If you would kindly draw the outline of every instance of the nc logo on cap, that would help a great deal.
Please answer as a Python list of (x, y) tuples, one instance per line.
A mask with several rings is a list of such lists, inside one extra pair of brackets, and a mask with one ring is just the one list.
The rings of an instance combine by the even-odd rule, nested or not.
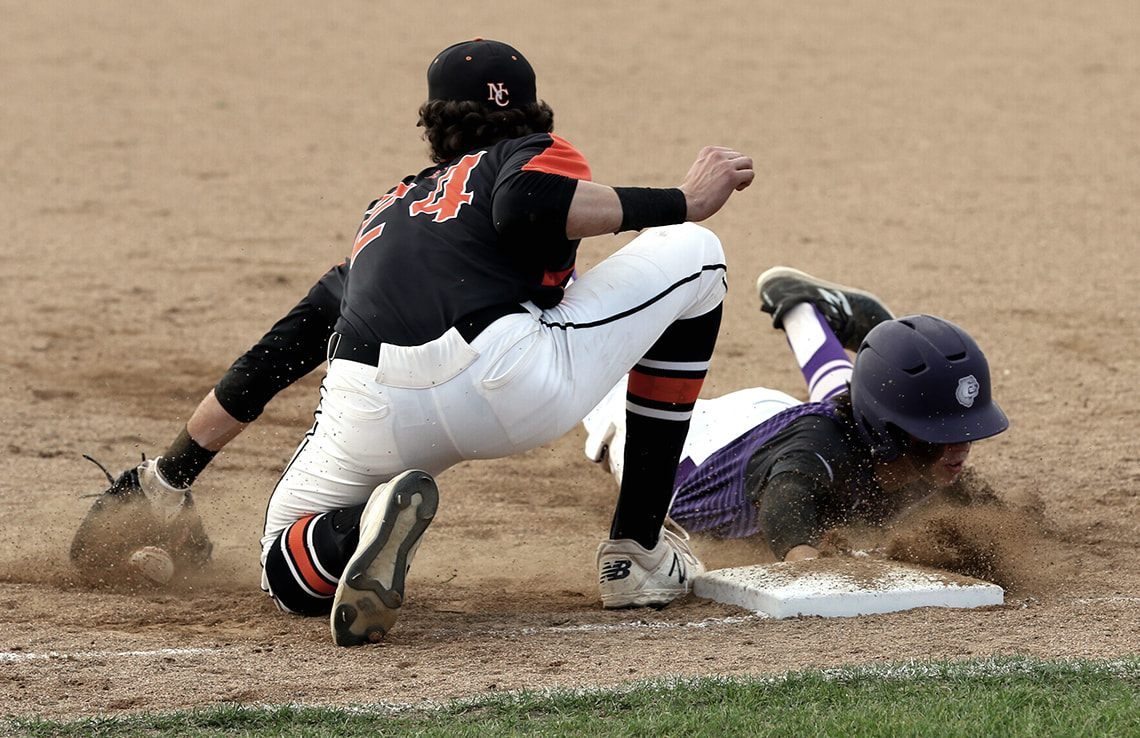
[(960, 378), (956, 392), (956, 400), (963, 406), (967, 408), (972, 407), (973, 404), (980, 391), (980, 384), (972, 374), (967, 376)]
[(487, 82), (488, 92), (488, 101), (492, 102), (501, 107), (506, 107), (509, 103), (509, 92), (504, 83), (500, 82), (499, 83)]

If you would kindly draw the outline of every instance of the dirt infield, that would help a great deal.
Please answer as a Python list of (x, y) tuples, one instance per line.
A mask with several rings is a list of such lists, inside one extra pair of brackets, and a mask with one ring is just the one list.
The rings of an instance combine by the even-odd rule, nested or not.
[[(3, 225), (0, 391), (0, 715), (61, 717), (193, 707), (221, 702), (404, 703), (523, 688), (607, 685), (662, 675), (765, 674), (803, 667), (992, 654), (1087, 657), (1135, 654), (1140, 646), (1138, 328), (1140, 281), (1140, 17), (1132, 0), (801, 4), (761, 1), (540, 4), (448, 5), (445, 17), (403, 17), (384, 4), (353, 0), (329, 10), (310, 3), (173, 2), (75, 4), (3, 2), (0, 32), (0, 221)], [(162, 592), (101, 591), (77, 584), (66, 557), (69, 537), (104, 480), (85, 453), (118, 470), (162, 450), (228, 364), (344, 255), (366, 203), (427, 160), (414, 123), (432, 53), (476, 34), (506, 40), (523, 49), (539, 71), (539, 94), (556, 109), (556, 130), (585, 153), (599, 182), (673, 186), (702, 144), (731, 144), (756, 158), (758, 181), (709, 222), (729, 252), (730, 292), (706, 397), (762, 383), (803, 397), (802, 382), (780, 335), (759, 313), (752, 282), (764, 268), (782, 263), (872, 289), (900, 313), (933, 312), (965, 326), (986, 350), (1011, 430), (975, 447), (970, 463), (1006, 504), (1006, 513), (973, 517), (938, 512), (870, 542), (931, 553), (931, 540), (966, 542), (1008, 580), (1006, 605), (980, 610), (924, 610), (847, 619), (768, 620), (694, 597), (657, 612), (601, 610), (592, 556), (612, 512), (613, 481), (584, 458), (581, 431), (517, 458), (464, 465), (441, 475), (442, 505), (411, 572), (406, 611), (386, 642), (355, 650), (332, 647), (326, 621), (280, 615), (258, 588), (258, 543), (264, 500), (311, 418), (319, 376), (289, 390), (198, 480), (197, 499), (217, 548), (209, 575)], [(755, 544), (696, 539), (694, 548), (711, 568), (769, 560)], [(626, 239), (617, 236), (584, 243), (580, 268), (595, 263)]]

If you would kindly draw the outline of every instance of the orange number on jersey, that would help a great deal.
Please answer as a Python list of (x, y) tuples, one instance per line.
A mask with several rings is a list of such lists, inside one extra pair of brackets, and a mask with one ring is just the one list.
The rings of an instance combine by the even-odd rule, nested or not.
[(486, 152), (480, 152), (462, 157), (456, 164), (446, 170), (440, 177), (435, 191), (426, 198), (412, 203), (409, 209), (410, 215), (429, 214), (434, 216), (434, 222), (443, 222), (455, 217), (463, 205), (472, 201), (473, 194), (465, 189), (471, 172)]
[(370, 226), (376, 215), (382, 212), (408, 193), (412, 187), (402, 182), (390, 192), (377, 200), (366, 212), (353, 247), (350, 258), (351, 262), (362, 249), (380, 237), (384, 229), (384, 222), (371, 228)]
[[(434, 222), (443, 222), (455, 217), (463, 205), (470, 203), (474, 195), (465, 189), (471, 172), (486, 152), (465, 156), (439, 176), (436, 188), (428, 197), (412, 203), (409, 207), (409, 215), (414, 216), (420, 214), (432, 215)], [(376, 223), (377, 215), (408, 194), (411, 189), (409, 185), (402, 183), (389, 193), (377, 200), (366, 213), (356, 238), (350, 259), (354, 261), (359, 252), (382, 236), (385, 223)]]

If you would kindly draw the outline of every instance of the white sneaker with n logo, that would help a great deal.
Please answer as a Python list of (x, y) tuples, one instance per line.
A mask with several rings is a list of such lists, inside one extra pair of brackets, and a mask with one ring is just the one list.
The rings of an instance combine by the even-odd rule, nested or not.
[(604, 609), (615, 609), (648, 606), (660, 608), (691, 591), (691, 579), (704, 572), (705, 568), (688, 547), (688, 533), (673, 523), (679, 529), (680, 535), (664, 527), (657, 545), (649, 551), (632, 539), (605, 540), (598, 546), (597, 559), (601, 597)]

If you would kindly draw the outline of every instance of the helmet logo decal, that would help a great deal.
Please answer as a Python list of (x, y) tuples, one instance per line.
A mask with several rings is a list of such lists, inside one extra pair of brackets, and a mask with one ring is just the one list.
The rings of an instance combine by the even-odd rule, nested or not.
[(972, 375), (960, 378), (956, 392), (956, 400), (963, 406), (967, 408), (972, 407), (973, 404), (980, 391), (980, 385), (976, 378)]

